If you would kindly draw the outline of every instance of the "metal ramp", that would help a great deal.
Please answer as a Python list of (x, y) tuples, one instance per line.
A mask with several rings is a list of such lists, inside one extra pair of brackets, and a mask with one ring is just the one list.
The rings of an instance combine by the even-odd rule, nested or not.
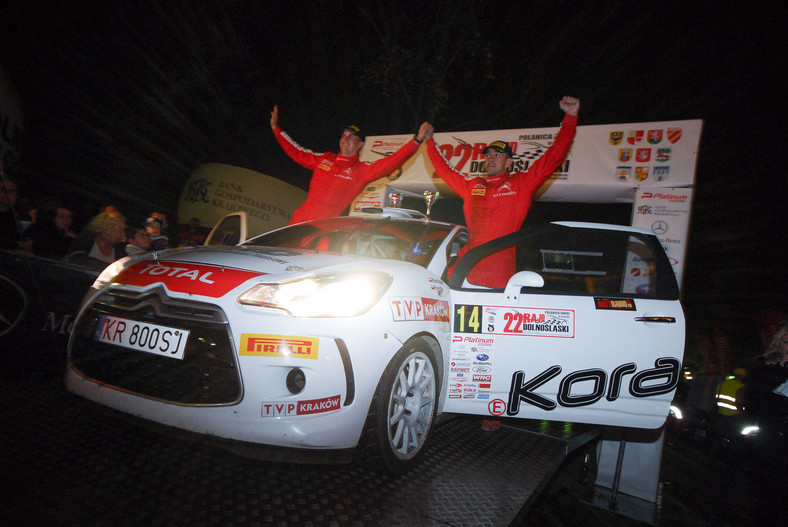
[(499, 431), (483, 431), (479, 416), (457, 416), (438, 426), (423, 464), (405, 476), (378, 475), (349, 465), (295, 465), (246, 459), (215, 447), (156, 434), (114, 414), (99, 411), (94, 404), (66, 393), (58, 379), (30, 383), (13, 382), (0, 385), (0, 439), (5, 449), (0, 463), (7, 489), (0, 499), (0, 522), (23, 522), (30, 525), (206, 525), (402, 526), (439, 525), (464, 526), (501, 526), (518, 522), (569, 452), (598, 436), (598, 429), (570, 424), (505, 420)]

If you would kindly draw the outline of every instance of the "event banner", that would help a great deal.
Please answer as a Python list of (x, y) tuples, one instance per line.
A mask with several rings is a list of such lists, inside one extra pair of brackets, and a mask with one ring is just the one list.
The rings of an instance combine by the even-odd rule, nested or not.
[[(693, 187), (703, 120), (674, 121), (578, 126), (576, 136), (566, 160), (536, 194), (536, 200), (595, 203), (632, 203), (636, 189)], [(551, 146), (559, 130), (555, 128), (544, 128), (435, 133), (435, 139), (446, 159), (469, 179), (484, 174), (484, 149), (491, 141), (500, 140), (509, 143), (514, 154), (513, 170), (524, 171)], [(354, 202), (354, 212), (365, 206), (388, 206), (388, 192), (420, 195), (425, 191), (439, 191), (442, 196), (455, 196), (437, 176), (423, 146), (400, 170), (371, 184)], [(361, 160), (371, 162), (393, 153), (413, 136), (407, 135), (367, 137)]]

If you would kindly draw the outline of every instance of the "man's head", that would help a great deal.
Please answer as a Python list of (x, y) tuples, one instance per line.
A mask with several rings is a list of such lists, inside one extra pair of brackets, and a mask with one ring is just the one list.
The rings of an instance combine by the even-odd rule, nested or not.
[(150, 248), (152, 241), (145, 227), (127, 227), (126, 232), (128, 243), (146, 250)]
[(56, 210), (54, 223), (60, 229), (64, 231), (69, 231), (73, 223), (73, 211), (65, 206), (58, 206)]
[(503, 141), (498, 140), (492, 142), (484, 149), (486, 170), (487, 176), (496, 176), (508, 170), (513, 165), (513, 153), (510, 145)]
[(356, 156), (364, 145), (365, 135), (356, 125), (349, 125), (344, 130), (340, 139), (340, 154), (347, 157), (351, 157)]
[(155, 211), (154, 211), (149, 214), (149, 217), (151, 217), (159, 219), (161, 224), (161, 227), (163, 231), (167, 229), (168, 225), (167, 218), (167, 214), (163, 212)]
[(108, 244), (113, 244), (122, 242), (126, 239), (125, 232), (126, 225), (124, 216), (118, 212), (102, 212), (93, 218), (87, 228), (92, 231), (97, 240), (101, 240)]
[(151, 238), (161, 236), (162, 230), (162, 223), (160, 219), (155, 217), (150, 217), (146, 219), (145, 228)]

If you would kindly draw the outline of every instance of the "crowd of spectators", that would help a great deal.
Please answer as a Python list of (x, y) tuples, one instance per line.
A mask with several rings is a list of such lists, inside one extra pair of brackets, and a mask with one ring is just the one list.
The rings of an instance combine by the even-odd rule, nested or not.
[(56, 260), (62, 260), (91, 268), (102, 269), (119, 258), (148, 251), (156, 251), (186, 245), (200, 245), (206, 236), (197, 219), (193, 219), (189, 226), (184, 226), (185, 239), (181, 242), (179, 234), (170, 229), (166, 212), (155, 209), (141, 219), (128, 219), (116, 205), (103, 205), (92, 213), (60, 199), (47, 196), (34, 202), (24, 195), (18, 180), (3, 171), (0, 178), (0, 249), (9, 250), (25, 256), (34, 256)]

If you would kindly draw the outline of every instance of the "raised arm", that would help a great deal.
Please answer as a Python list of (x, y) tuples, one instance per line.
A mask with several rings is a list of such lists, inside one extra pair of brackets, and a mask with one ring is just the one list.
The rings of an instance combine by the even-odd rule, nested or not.
[(444, 156), (438, 145), (431, 133), (427, 141), (426, 150), (436, 174), (456, 193), (464, 200), (467, 196), (468, 179), (466, 180), (465, 175), (455, 169), (451, 164)]
[(565, 113), (561, 127), (553, 143), (542, 156), (537, 159), (526, 172), (533, 184), (535, 189), (550, 177), (550, 176), (563, 161), (566, 157), (575, 136), (580, 102), (577, 98), (566, 96), (559, 102), (559, 106)]
[(323, 153), (316, 153), (301, 146), (296, 142), (278, 126), (279, 113), (278, 106), (275, 105), (271, 113), (270, 125), (277, 141), (286, 154), (297, 163), (306, 168), (312, 170), (317, 166), (318, 160), (322, 157)]
[(560, 109), (569, 115), (577, 116), (579, 112), (580, 104), (579, 99), (572, 97), (568, 96), (564, 96), (559, 103)]

